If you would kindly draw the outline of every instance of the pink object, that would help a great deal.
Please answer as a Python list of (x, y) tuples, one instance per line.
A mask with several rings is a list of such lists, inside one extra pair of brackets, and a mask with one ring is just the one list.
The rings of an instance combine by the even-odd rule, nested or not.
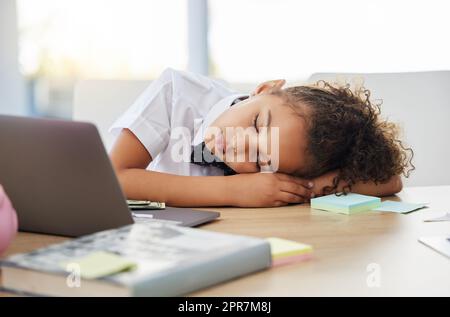
[(306, 261), (311, 259), (312, 258), (312, 254), (302, 254), (300, 255), (292, 256), (284, 258), (273, 260), (272, 265), (273, 267), (277, 267), (294, 263)]
[(0, 184), (0, 254), (5, 251), (11, 242), (17, 232), (18, 226), (17, 214), (4, 190)]

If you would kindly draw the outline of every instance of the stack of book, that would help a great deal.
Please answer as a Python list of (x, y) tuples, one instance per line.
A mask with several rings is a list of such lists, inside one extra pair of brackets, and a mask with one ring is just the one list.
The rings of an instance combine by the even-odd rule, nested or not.
[(3, 288), (21, 293), (57, 296), (179, 296), (218, 283), (260, 270), (271, 267), (271, 255), (269, 242), (263, 239), (218, 233), (155, 222), (155, 223), (136, 224), (121, 228), (97, 233), (52, 246), (36, 250), (30, 253), (14, 255), (1, 261), (0, 266), (2, 270)]

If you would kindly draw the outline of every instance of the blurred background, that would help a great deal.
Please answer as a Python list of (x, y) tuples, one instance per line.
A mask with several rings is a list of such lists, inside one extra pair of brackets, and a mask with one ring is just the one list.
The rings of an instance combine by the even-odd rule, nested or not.
[(192, 71), (222, 79), (230, 83), (251, 86), (268, 79), (285, 78), (291, 81), (302, 81), (315, 72), (384, 72), (450, 69), (450, 45), (448, 41), (450, 2), (442, 0), (365, 0), (333, 0), (311, 1), (289, 0), (57, 0), (0, 0), (0, 113), (67, 118), (71, 117), (74, 84), (81, 79), (154, 79), (166, 67)]

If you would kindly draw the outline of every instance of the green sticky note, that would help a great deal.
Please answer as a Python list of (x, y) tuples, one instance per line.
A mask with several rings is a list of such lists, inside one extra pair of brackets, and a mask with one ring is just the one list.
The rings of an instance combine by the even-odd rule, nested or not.
[(296, 256), (311, 253), (313, 249), (311, 245), (304, 244), (289, 240), (279, 238), (271, 237), (266, 239), (270, 243), (271, 249), (272, 258), (275, 259), (292, 256)]
[(387, 201), (382, 202), (380, 206), (377, 208), (373, 209), (373, 211), (381, 211), (399, 213), (406, 213), (410, 212), (426, 207), (426, 204), (422, 203), (411, 203), (392, 201), (387, 200)]
[(116, 273), (133, 269), (136, 267), (136, 263), (129, 260), (118, 255), (111, 253), (102, 251), (98, 251), (81, 258), (75, 259), (61, 264), (65, 268), (69, 263), (79, 265), (80, 273), (81, 277), (85, 279), (94, 279), (103, 277), (111, 275)]

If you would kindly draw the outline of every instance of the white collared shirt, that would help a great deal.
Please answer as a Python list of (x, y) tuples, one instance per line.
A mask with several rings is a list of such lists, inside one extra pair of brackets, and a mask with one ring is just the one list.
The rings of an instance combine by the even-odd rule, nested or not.
[[(168, 68), (161, 74), (159, 78), (152, 82), (124, 114), (120, 116), (111, 127), (109, 131), (117, 136), (122, 129), (126, 128), (133, 132), (154, 159), (147, 169), (151, 170), (179, 175), (190, 175), (194, 176), (207, 175), (223, 175), (223, 171), (217, 167), (209, 166), (202, 166), (191, 163), (189, 159), (192, 145), (196, 145), (203, 142), (206, 128), (221, 114), (229, 108), (234, 100), (247, 95), (237, 93), (224, 85), (220, 82), (198, 74), (175, 70)], [(173, 155), (180, 152), (181, 135), (183, 136), (184, 152), (184, 158), (180, 160), (180, 155)]]

